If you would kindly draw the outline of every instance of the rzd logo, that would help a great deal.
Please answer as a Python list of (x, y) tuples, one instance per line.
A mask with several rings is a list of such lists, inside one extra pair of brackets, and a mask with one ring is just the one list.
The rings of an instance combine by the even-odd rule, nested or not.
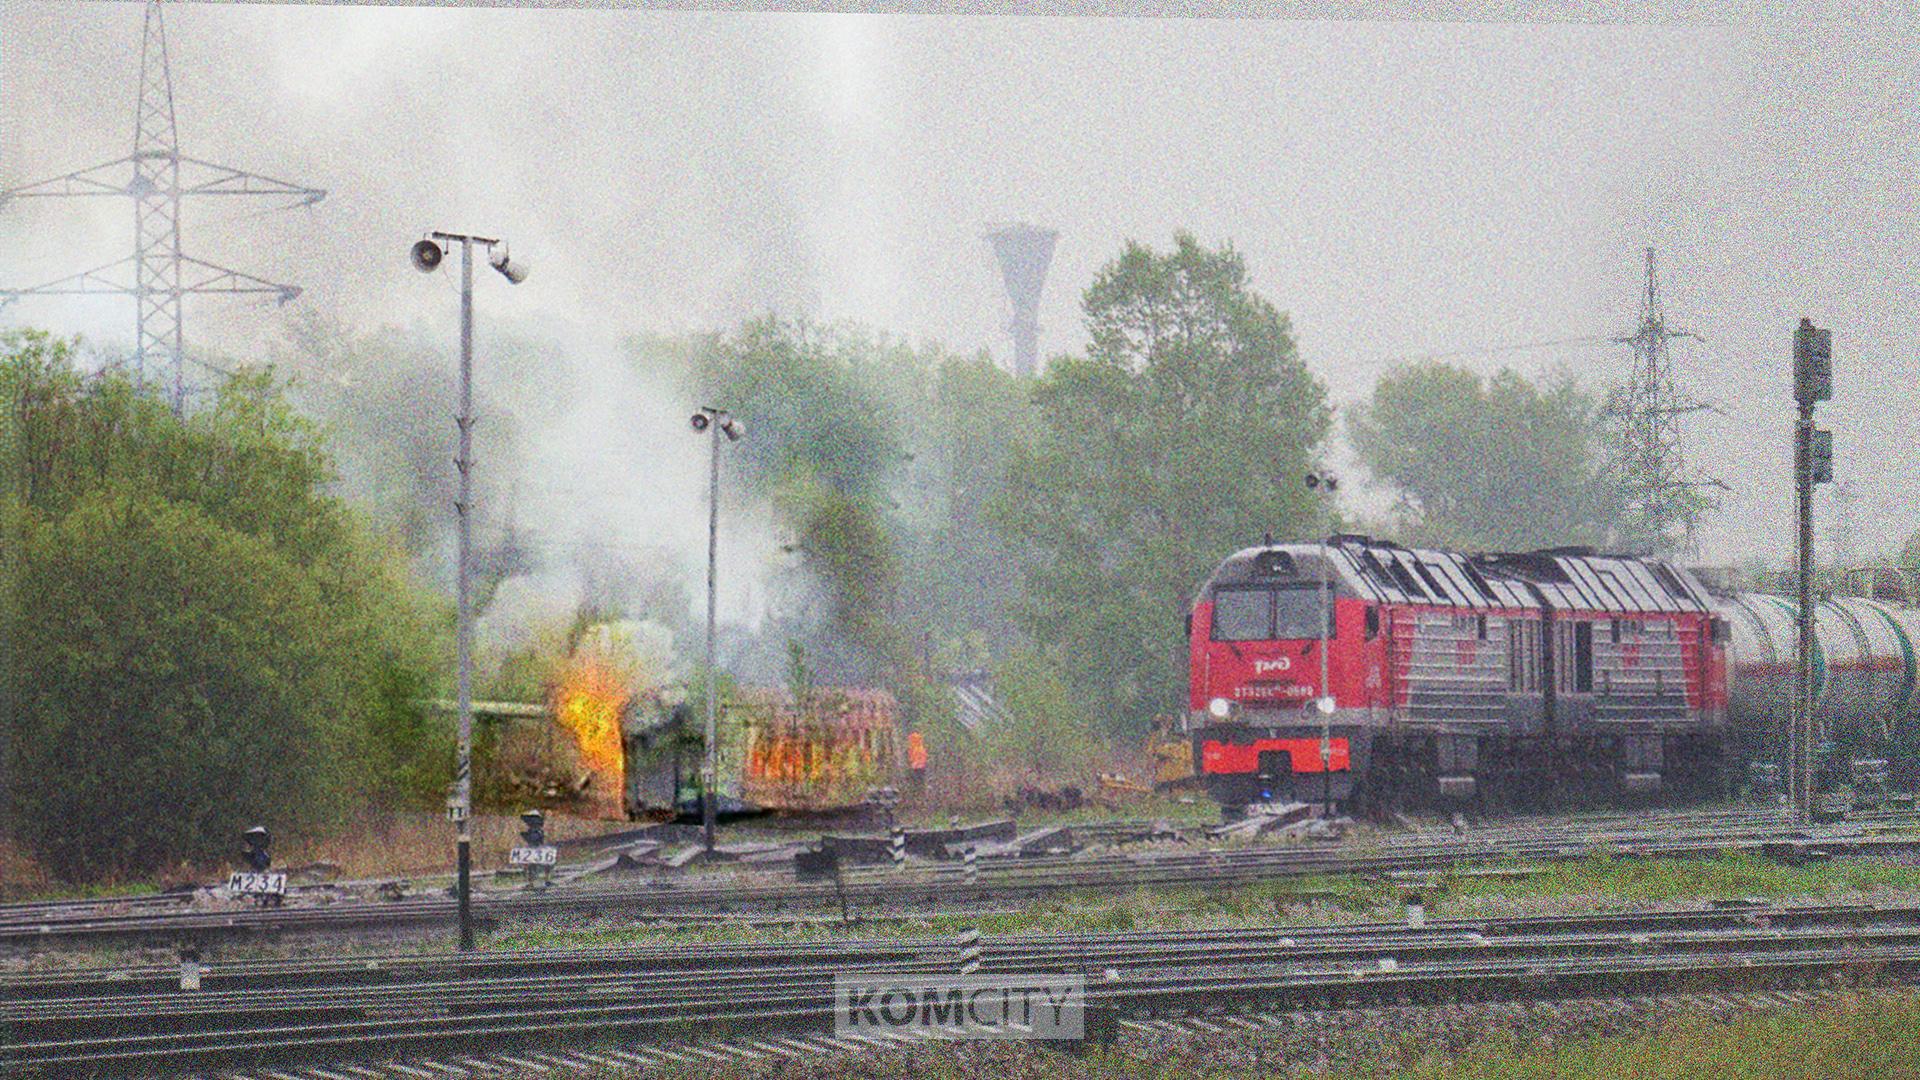
[(1253, 663), (1253, 671), (1256, 676), (1272, 672), (1281, 672), (1289, 670), (1291, 666), (1291, 657), (1281, 657), (1276, 659), (1264, 660), (1256, 659)]

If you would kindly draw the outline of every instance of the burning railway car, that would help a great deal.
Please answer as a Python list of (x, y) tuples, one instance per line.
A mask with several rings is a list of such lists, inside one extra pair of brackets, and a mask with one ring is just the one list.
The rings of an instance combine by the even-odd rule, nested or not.
[[(718, 810), (727, 815), (766, 810), (822, 812), (859, 806), (873, 788), (892, 784), (901, 770), (903, 746), (897, 731), (897, 704), (887, 691), (861, 688), (821, 688), (811, 691), (804, 709), (785, 691), (748, 690), (726, 704), (719, 747)], [(703, 714), (684, 703), (672, 703), (656, 695), (638, 703), (624, 724), (626, 811), (631, 818), (698, 812), (703, 750)]]
[[(1654, 559), (1600, 555), (1584, 549), (1470, 556), (1342, 536), (1325, 543), (1271, 545), (1243, 550), (1226, 559), (1198, 594), (1189, 616), (1190, 728), (1196, 769), (1224, 805), (1283, 799), (1372, 804), (1474, 799), (1493, 806), (1575, 788), (1604, 797), (1723, 791), (1744, 759), (1778, 757), (1791, 672), (1793, 603), (1777, 597), (1712, 593), (1687, 571)], [(1918, 613), (1847, 597), (1820, 604), (1815, 655), (1818, 713), (1826, 731), (1856, 754), (1885, 756), (1913, 719)]]

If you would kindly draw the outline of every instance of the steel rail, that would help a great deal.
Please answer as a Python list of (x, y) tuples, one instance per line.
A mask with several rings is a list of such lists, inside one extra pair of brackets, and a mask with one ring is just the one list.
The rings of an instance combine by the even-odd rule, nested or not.
[[(587, 1038), (661, 1038), (696, 1031), (709, 1034), (819, 1030), (830, 1020), (830, 981), (825, 975), (804, 982), (788, 979), (746, 992), (726, 984), (691, 993), (684, 987), (650, 996), (631, 981), (633, 998), (567, 993), (565, 986), (532, 998), (513, 998), (511, 982), (499, 994), (458, 996), (459, 983), (450, 984), (443, 1000), (381, 1016), (376, 1001), (355, 1016), (261, 1010), (243, 994), (227, 1006), (149, 1017), (155, 1032), (127, 1032), (128, 1017), (107, 1018), (114, 1035), (88, 1038), (35, 1038), (35, 1025), (9, 1014), (19, 1038), (6, 1054), (16, 1068), (164, 1071), (305, 1060), (340, 1060), (476, 1046), (549, 1045)], [(1466, 958), (1422, 957), (1415, 941), (1398, 943), (1390, 966), (1374, 955), (1303, 955), (1289, 970), (1225, 958), (1202, 964), (1153, 962), (1092, 980), (1092, 1004), (1147, 1015), (1172, 1009), (1217, 1009), (1275, 1000), (1332, 1003), (1440, 994), (1541, 996), (1547, 988), (1660, 987), (1681, 979), (1744, 983), (1843, 971), (1875, 973), (1906, 979), (1920, 973), (1920, 937), (1911, 925), (1824, 935), (1747, 931), (1696, 935), (1685, 952), (1669, 952), (1643, 934), (1615, 933), (1615, 947), (1602, 952), (1567, 951), (1574, 942), (1556, 935), (1492, 957), (1483, 949)], [(57, 1018), (42, 1015), (39, 1026), (57, 1025)], [(1162, 944), (1182, 944), (1175, 934)]]
[[(1780, 828), (1672, 830), (1499, 834), (1437, 839), (1427, 837), (1331, 847), (1276, 845), (1112, 855), (1093, 858), (997, 858), (979, 862), (976, 881), (962, 881), (959, 867), (940, 866), (903, 871), (853, 871), (840, 888), (828, 883), (707, 881), (655, 877), (642, 884), (581, 884), (540, 894), (483, 893), (474, 903), (480, 918), (496, 921), (567, 914), (813, 909), (833, 908), (843, 893), (850, 904), (879, 905), (1148, 885), (1214, 886), (1299, 876), (1431, 871), (1517, 861), (1548, 861), (1595, 856), (1684, 857), (1735, 851), (1789, 855), (1817, 850), (1832, 854), (1896, 854), (1920, 851), (1920, 835), (1885, 835), (1862, 826), (1820, 829)], [(437, 925), (453, 917), (453, 902), (443, 897), (414, 897), (396, 901), (346, 901), (324, 906), (214, 912), (161, 910), (139, 904), (134, 911), (106, 911), (102, 901), (67, 910), (44, 904), (0, 908), (0, 945), (29, 946), (60, 940), (150, 939), (157, 936), (202, 939), (259, 933), (385, 929)]]

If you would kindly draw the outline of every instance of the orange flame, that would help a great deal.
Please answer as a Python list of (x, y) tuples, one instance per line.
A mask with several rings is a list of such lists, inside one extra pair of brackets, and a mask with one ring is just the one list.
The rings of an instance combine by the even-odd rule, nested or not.
[(598, 657), (577, 655), (562, 667), (553, 692), (554, 713), (559, 722), (574, 738), (584, 763), (596, 772), (618, 775), (623, 767), (621, 720), (630, 701), (631, 692), (623, 675)]

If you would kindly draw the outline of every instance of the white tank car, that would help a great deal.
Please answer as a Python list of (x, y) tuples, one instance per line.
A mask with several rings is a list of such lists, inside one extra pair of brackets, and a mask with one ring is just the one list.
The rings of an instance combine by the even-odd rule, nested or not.
[[(1912, 743), (1915, 732), (1915, 644), (1920, 641), (1920, 610), (1857, 597), (1836, 597), (1816, 603), (1813, 657), (1816, 715), (1827, 733), (1855, 756), (1885, 754), (1891, 746)], [(1798, 606), (1794, 600), (1767, 594), (1741, 593), (1716, 597), (1719, 615), (1729, 625), (1728, 680), (1730, 719), (1755, 751), (1775, 754), (1784, 742), (1785, 722), (1790, 713), (1795, 661), (1795, 628)]]

